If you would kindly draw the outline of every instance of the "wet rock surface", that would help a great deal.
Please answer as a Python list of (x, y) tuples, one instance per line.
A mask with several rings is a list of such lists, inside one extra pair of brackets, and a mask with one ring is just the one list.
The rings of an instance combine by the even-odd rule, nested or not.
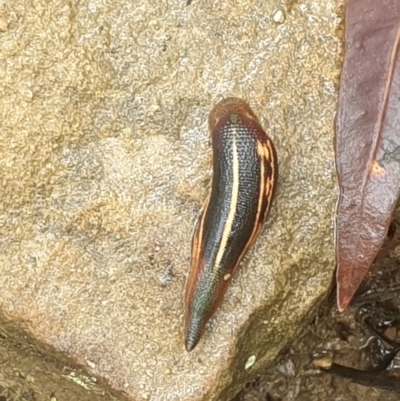
[[(234, 396), (244, 383), (274, 359), (328, 289), (334, 270), (333, 219), (335, 200), (335, 174), (333, 160), (333, 122), (341, 54), (341, 24), (343, 1), (264, 2), (234, 1), (213, 3), (194, 0), (190, 5), (177, 0), (162, 4), (158, 1), (89, 0), (81, 1), (0, 1), (0, 117), (2, 128), (0, 147), (0, 177), (2, 183), (0, 209), (0, 305), (2, 317), (16, 323), (39, 343), (61, 352), (132, 400), (226, 400)], [(188, 355), (183, 346), (183, 291), (188, 268), (192, 230), (209, 188), (211, 169), (211, 152), (206, 125), (208, 112), (217, 101), (226, 96), (238, 96), (248, 101), (277, 147), (280, 165), (280, 187), (268, 222), (233, 283), (219, 312), (215, 315), (198, 347)]]

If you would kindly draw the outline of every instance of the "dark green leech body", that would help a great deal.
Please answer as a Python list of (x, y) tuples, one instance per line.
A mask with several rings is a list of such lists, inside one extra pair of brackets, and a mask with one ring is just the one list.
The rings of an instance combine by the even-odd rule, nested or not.
[(185, 346), (188, 351), (193, 350), (200, 338), (207, 322), (221, 303), (231, 280), (242, 258), (257, 236), (270, 208), (277, 179), (277, 158), (273, 144), (261, 127), (250, 107), (240, 99), (228, 98), (217, 104), (209, 115), (209, 128), (212, 139), (213, 157), (213, 175), (210, 195), (197, 224), (193, 238), (191, 266), (186, 287), (185, 306)]

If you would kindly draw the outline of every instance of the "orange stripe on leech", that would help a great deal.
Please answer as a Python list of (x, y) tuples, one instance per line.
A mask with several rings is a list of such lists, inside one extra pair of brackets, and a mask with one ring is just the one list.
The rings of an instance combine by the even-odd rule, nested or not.
[(275, 161), (274, 152), (272, 146), (272, 144), (270, 140), (267, 140), (267, 141), (266, 145), (269, 151), (269, 155), (268, 160), (270, 162), (271, 166), (272, 174), (272, 178), (274, 175)]
[(265, 144), (259, 141), (257, 141), (257, 153), (261, 159), (264, 158), (268, 159), (268, 150), (265, 145)]
[(263, 196), (265, 197), (267, 203), (264, 215), (263, 216), (262, 222), (264, 222), (268, 214), (271, 204), (272, 197), (273, 193), (274, 183), (274, 155), (273, 150), (271, 146), (271, 143), (268, 139), (265, 143), (259, 144), (257, 153), (260, 155), (261, 159), (260, 163), (268, 163), (271, 171), (271, 175), (267, 177), (264, 177), (266, 168), (264, 171), (263, 177), (265, 182), (265, 188)]
[(263, 143), (262, 143), (258, 141), (257, 144), (257, 152), (260, 156), (259, 160), (260, 164), (260, 179), (258, 195), (258, 204), (257, 208), (256, 223), (257, 221), (258, 223), (261, 212), (262, 205), (263, 203), (263, 199), (265, 188), (265, 162), (266, 158), (265, 156), (268, 151)]
[(270, 206), (271, 208), (272, 199), (274, 191), (275, 179), (274, 181), (275, 175), (275, 168), (273, 152), (271, 150), (270, 155), (271, 155), (271, 159), (265, 162), (269, 163), (271, 171), (271, 175), (266, 178), (266, 189), (265, 196), (267, 200), (267, 206), (263, 217), (263, 221), (265, 221), (269, 212)]
[(198, 261), (200, 257), (201, 250), (201, 246), (203, 238), (204, 224), (205, 218), (209, 204), (210, 198), (211, 195), (209, 194), (204, 205), (201, 218), (199, 224), (198, 229), (196, 230), (198, 234), (196, 240), (197, 248), (195, 245), (193, 250), (197, 250), (197, 256), (194, 260)]
[(267, 204), (265, 210), (263, 218), (263, 222), (265, 222), (267, 218), (271, 205), (272, 200), (273, 188), (271, 184), (272, 179), (267, 178), (268, 186), (270, 187), (269, 192), (265, 194)]
[(268, 176), (265, 180), (265, 195), (268, 200), (269, 200), (269, 195), (271, 191), (271, 181)]
[(201, 258), (201, 252), (203, 239), (204, 223), (206, 214), (210, 199), (210, 193), (206, 200), (201, 216), (198, 226), (196, 228), (193, 239), (192, 251), (191, 260), (191, 264), (188, 278), (186, 286), (185, 302), (186, 306), (187, 306), (191, 296), (193, 287), (195, 286), (197, 278), (201, 268), (202, 259)]
[(265, 150), (265, 151), (264, 155), (266, 160), (270, 160), (271, 155), (271, 151), (268, 145), (268, 140), (264, 146)]
[(270, 179), (271, 183), (271, 193), (269, 197), (269, 204), (271, 199), (274, 187), (275, 182), (275, 167), (276, 169), (275, 163), (276, 163), (274, 154), (271, 143), (268, 139), (267, 144), (268, 149), (269, 147), (270, 153), (269, 151), (270, 157), (268, 161), (270, 163), (271, 171), (271, 175)]

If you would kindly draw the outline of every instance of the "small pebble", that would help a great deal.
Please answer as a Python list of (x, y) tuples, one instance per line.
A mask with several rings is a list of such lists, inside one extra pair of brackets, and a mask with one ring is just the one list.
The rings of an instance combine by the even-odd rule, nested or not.
[(284, 22), (285, 21), (285, 17), (283, 11), (281, 10), (279, 10), (275, 12), (273, 16), (273, 21), (276, 23), (280, 24)]
[(324, 369), (328, 369), (332, 366), (333, 360), (333, 358), (331, 354), (328, 354), (321, 357), (314, 359), (313, 362), (314, 366)]
[(249, 357), (245, 365), (245, 368), (246, 370), (252, 367), (254, 364), (256, 360), (256, 356), (254, 355), (253, 355)]
[(165, 371), (166, 376), (167, 375), (171, 375), (172, 371), (171, 373), (171, 369), (167, 368)]
[(388, 339), (392, 341), (396, 338), (397, 334), (397, 330), (396, 327), (388, 327), (384, 332), (384, 336)]

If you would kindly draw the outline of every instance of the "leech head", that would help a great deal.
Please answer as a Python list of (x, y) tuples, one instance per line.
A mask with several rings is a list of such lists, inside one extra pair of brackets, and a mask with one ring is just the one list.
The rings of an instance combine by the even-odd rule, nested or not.
[(243, 120), (252, 120), (258, 123), (260, 123), (248, 104), (242, 100), (238, 98), (233, 97), (229, 97), (219, 102), (211, 111), (209, 115), (208, 123), (209, 131), (212, 132), (217, 125), (233, 115), (234, 117), (236, 114), (236, 119), (242, 117)]

